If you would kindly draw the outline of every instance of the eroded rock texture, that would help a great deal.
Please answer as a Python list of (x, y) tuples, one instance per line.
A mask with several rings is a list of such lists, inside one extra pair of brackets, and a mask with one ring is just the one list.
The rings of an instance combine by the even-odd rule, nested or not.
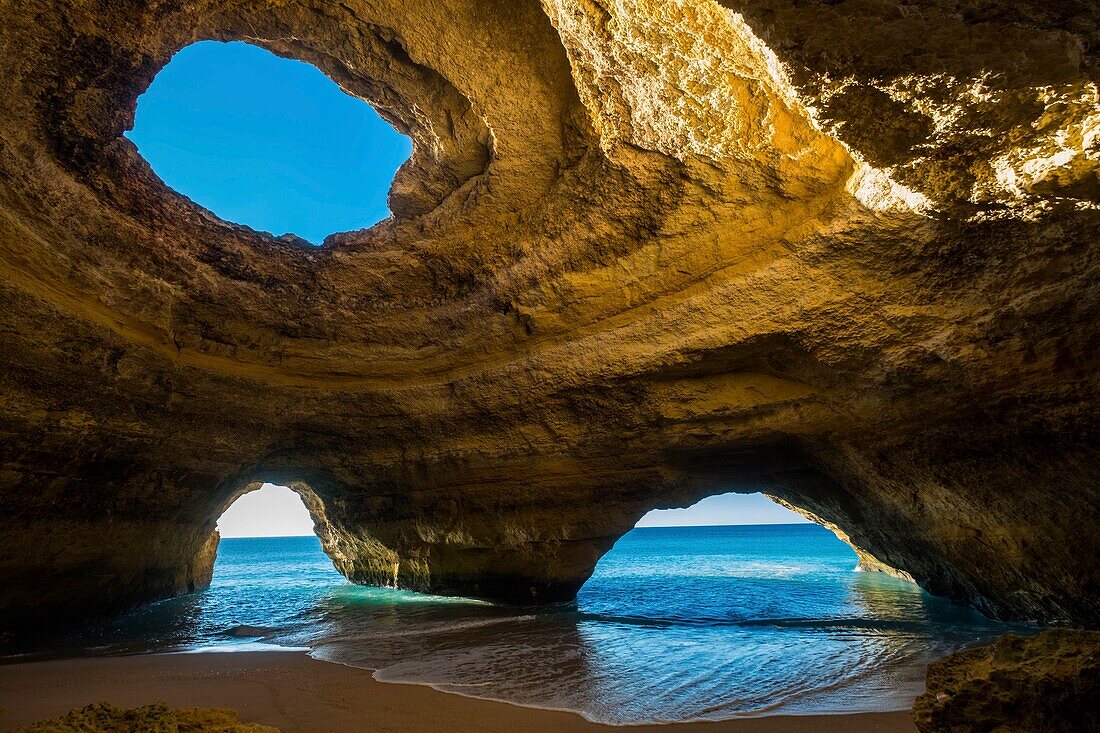
[(915, 722), (922, 733), (1091, 733), (1100, 729), (1100, 698), (1096, 693), (1100, 686), (1100, 632), (1054, 629), (1028, 639), (1007, 634), (992, 645), (958, 652), (929, 666), (926, 693), (917, 699), (914, 709)]
[(106, 703), (99, 702), (71, 711), (62, 717), (41, 721), (21, 729), (15, 733), (249, 733), (280, 733), (276, 727), (241, 722), (235, 711), (223, 709), (190, 708), (170, 709), (163, 703), (128, 709), (117, 708)]
[[(327, 552), (356, 581), (520, 601), (570, 599), (606, 550), (649, 508), (685, 505), (713, 492), (764, 490), (840, 528), (863, 553), (939, 592), (1001, 617), (1094, 625), (1100, 622), (1100, 459), (1096, 429), (1100, 124), (1096, 80), (1098, 12), (1094, 2), (985, 1), (536, 0), (173, 1), (5, 0), (0, 55), (0, 612), (7, 624), (50, 616), (83, 619), (202, 586), (210, 576), (215, 519), (236, 496), (263, 480), (292, 485), (308, 500)], [(125, 138), (137, 97), (176, 50), (200, 39), (239, 39), (316, 64), (351, 93), (367, 99), (416, 143), (390, 194), (394, 217), (366, 231), (332, 235), (319, 250), (224, 222), (163, 186)]]

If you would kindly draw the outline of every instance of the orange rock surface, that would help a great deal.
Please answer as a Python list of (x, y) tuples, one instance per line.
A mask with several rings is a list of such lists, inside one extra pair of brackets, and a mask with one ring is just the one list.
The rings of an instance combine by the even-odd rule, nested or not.
[[(1097, 9), (1093, 3), (1026, 0), (783, 2), (760, 0), (423, 1), (31, 0), (0, 5), (0, 619), (6, 627), (49, 618), (77, 622), (204, 586), (211, 574), (217, 517), (239, 495), (265, 481), (289, 485), (305, 496), (327, 553), (351, 580), (521, 602), (571, 599), (603, 553), (647, 511), (727, 491), (766, 491), (839, 528), (862, 553), (938, 592), (1001, 617), (1094, 625), (1100, 622), (1100, 458), (1097, 415), (1100, 108), (1097, 103)], [(176, 50), (201, 39), (243, 40), (314, 64), (413, 138), (415, 150), (390, 190), (393, 217), (366, 231), (333, 234), (319, 249), (222, 221), (164, 186), (125, 137), (139, 96)]]

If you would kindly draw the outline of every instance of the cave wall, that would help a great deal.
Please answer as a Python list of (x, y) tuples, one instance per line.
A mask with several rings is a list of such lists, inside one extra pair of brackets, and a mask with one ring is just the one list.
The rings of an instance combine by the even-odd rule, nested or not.
[[(6, 627), (48, 617), (77, 623), (208, 583), (218, 515), (257, 480), (294, 485), (307, 499), (326, 550), (352, 580), (520, 602), (570, 599), (606, 550), (650, 508), (686, 505), (710, 493), (763, 490), (840, 527), (862, 551), (938, 592), (999, 617), (1094, 626), (1099, 622), (1097, 355), (1100, 122), (1096, 82), (1096, 7), (1031, 2), (680, 0), (350, 2), (346, 1), (0, 2), (0, 377), (0, 618)], [(244, 40), (315, 64), (413, 138), (415, 151), (390, 190), (393, 217), (365, 231), (334, 234), (319, 248), (225, 222), (165, 187), (124, 137), (139, 95), (175, 51), (199, 39)]]

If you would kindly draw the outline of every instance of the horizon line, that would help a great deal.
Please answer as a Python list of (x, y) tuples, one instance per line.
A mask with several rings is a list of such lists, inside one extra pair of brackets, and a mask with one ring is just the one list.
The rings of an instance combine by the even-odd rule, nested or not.
[[(636, 526), (631, 529), (660, 529), (714, 527), (745, 527), (768, 526), (798, 526), (811, 525), (822, 526), (808, 520), (803, 522), (764, 522), (733, 524), (703, 524), (681, 525), (656, 525)], [(275, 539), (305, 537), (317, 537), (315, 532), (305, 534), (283, 535), (222, 535), (220, 539)]]

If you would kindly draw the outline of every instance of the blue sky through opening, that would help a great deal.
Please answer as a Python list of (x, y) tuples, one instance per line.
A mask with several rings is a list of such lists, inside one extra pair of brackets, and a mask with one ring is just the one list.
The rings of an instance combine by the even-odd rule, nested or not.
[(160, 177), (171, 187), (224, 219), (278, 235), (291, 232), (318, 245), (328, 234), (365, 228), (389, 216), (386, 199), (394, 174), (411, 153), (411, 141), (382, 120), (369, 104), (344, 93), (335, 83), (310, 64), (278, 57), (265, 50), (241, 42), (223, 43), (206, 40), (181, 50), (154, 80), (149, 90), (139, 98), (134, 129), (127, 134)]
[(707, 497), (688, 508), (650, 511), (638, 522), (637, 527), (781, 524), (806, 523), (810, 520), (774, 502), (760, 493), (745, 494), (729, 493)]

